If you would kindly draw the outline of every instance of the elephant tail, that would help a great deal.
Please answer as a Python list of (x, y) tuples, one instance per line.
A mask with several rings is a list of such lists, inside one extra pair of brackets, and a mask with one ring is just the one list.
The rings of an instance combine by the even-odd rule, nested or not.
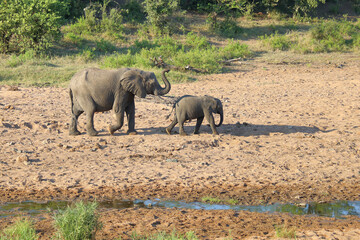
[(166, 119), (170, 119), (168, 118), (170, 117), (172, 113), (175, 108), (176, 103), (174, 103), (171, 110), (170, 114), (167, 116), (166, 115)]
[(71, 110), (73, 114), (73, 105), (74, 107), (73, 94), (71, 89), (70, 87), (69, 92), (71, 103)]

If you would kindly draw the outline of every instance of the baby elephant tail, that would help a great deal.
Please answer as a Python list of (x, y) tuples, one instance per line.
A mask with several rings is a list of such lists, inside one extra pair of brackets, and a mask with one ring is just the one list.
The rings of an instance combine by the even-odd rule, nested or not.
[(174, 103), (171, 110), (170, 114), (167, 116), (166, 115), (166, 119), (170, 119), (168, 118), (170, 117), (172, 113), (175, 108), (176, 103)]

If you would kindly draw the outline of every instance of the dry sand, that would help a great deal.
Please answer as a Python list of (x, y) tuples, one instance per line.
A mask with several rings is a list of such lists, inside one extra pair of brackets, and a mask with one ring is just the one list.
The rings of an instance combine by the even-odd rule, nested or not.
[[(143, 99), (136, 98), (136, 127), (138, 135), (126, 135), (126, 125), (112, 137), (107, 131), (107, 127), (114, 119), (111, 112), (95, 114), (95, 128), (101, 133), (93, 138), (85, 134), (85, 114), (79, 118), (79, 130), (84, 133), (79, 136), (69, 136), (70, 102), (67, 88), (20, 88), (17, 92), (4, 85), (0, 90), (0, 202), (30, 200), (71, 199), (142, 199), (155, 198), (194, 201), (206, 196), (238, 200), (240, 204), (261, 204), (279, 202), (304, 203), (313, 201), (360, 200), (360, 61), (353, 61), (339, 65), (331, 64), (269, 64), (260, 62), (236, 66), (234, 71), (229, 73), (199, 77), (199, 82), (174, 84), (168, 96), (161, 99), (154, 97)], [(324, 236), (331, 239), (360, 236), (360, 221), (357, 217), (346, 220), (311, 218), (312, 224), (307, 224), (307, 217), (296, 217), (285, 214), (259, 214), (244, 212), (239, 213), (222, 211), (187, 211), (185, 215), (179, 210), (160, 210), (131, 209), (109, 212), (115, 216), (105, 219), (105, 229), (99, 233), (99, 239), (109, 239), (108, 233), (122, 235), (125, 239), (133, 230), (153, 232), (157, 230), (172, 230), (177, 227), (184, 232), (193, 230), (203, 239), (213, 239), (229, 236), (229, 229), (234, 239), (252, 236), (274, 236), (273, 222), (302, 221), (304, 224), (292, 224), (298, 227), (299, 238), (320, 238)], [(171, 109), (170, 101), (185, 94), (196, 95), (211, 95), (222, 100), (224, 107), (224, 124), (218, 128), (220, 136), (213, 136), (205, 119), (198, 135), (181, 136), (177, 134), (167, 135), (163, 129), (172, 121), (166, 118)], [(154, 225), (154, 216), (162, 214), (170, 217)], [(186, 124), (185, 131), (192, 133), (196, 120)], [(254, 229), (242, 224), (242, 220), (254, 224)], [(184, 217), (188, 223), (178, 223)], [(10, 222), (0, 219), (4, 226)], [(190, 221), (191, 215), (197, 218)], [(327, 224), (314, 224), (323, 221)], [(135, 224), (130, 224), (132, 217)]]

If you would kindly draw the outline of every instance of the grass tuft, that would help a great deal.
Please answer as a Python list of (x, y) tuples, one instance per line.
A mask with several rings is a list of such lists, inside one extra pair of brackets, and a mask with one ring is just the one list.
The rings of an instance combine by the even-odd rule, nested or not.
[(85, 240), (93, 238), (97, 230), (101, 228), (102, 226), (101, 222), (99, 222), (99, 217), (95, 212), (98, 205), (97, 202), (84, 203), (82, 201), (75, 203), (75, 205), (67, 207), (65, 210), (61, 210), (56, 214), (54, 216), (55, 226), (57, 230), (56, 235), (57, 239), (70, 240)]
[(275, 226), (275, 236), (279, 238), (288, 238), (292, 239), (292, 238), (296, 239), (296, 228), (294, 227), (288, 227), (284, 225), (277, 225), (279, 226)]
[(17, 240), (37, 240), (38, 238), (35, 228), (33, 226), (33, 222), (27, 219), (20, 219), (17, 221), (11, 226), (3, 230), (0, 234), (0, 240), (10, 240), (8, 239)]
[(131, 239), (134, 240), (198, 240), (198, 239), (195, 233), (192, 231), (185, 233), (185, 235), (178, 233), (174, 230), (173, 232), (169, 234), (165, 232), (160, 232), (155, 234), (149, 235), (142, 235), (135, 232), (132, 234)]

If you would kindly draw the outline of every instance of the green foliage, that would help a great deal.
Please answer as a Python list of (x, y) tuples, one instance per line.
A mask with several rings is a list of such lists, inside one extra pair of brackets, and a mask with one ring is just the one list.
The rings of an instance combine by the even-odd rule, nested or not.
[(0, 0), (0, 52), (24, 52), (29, 49), (33, 49), (38, 52), (43, 51), (50, 47), (54, 41), (58, 39), (60, 31), (59, 31), (62, 20), (61, 17), (62, 12), (66, 5), (67, 4), (61, 4), (60, 0), (16, 0), (10, 1)]
[[(212, 3), (209, 3), (206, 8), (209, 13), (207, 18), (207, 22), (209, 23), (211, 30), (217, 33), (226, 37), (231, 37), (231, 38), (235, 37), (243, 31), (236, 23), (236, 17), (241, 13), (246, 11), (246, 9), (251, 9), (247, 6), (250, 6), (247, 0), (217, 0)], [(219, 20), (219, 16), (224, 16), (224, 20)]]
[(215, 203), (221, 203), (222, 201), (220, 199), (208, 196), (204, 197), (200, 200), (203, 202), (213, 203), (211, 204)]
[(314, 27), (310, 30), (311, 36), (315, 44), (317, 45), (316, 52), (339, 51), (344, 51), (354, 46), (356, 46), (360, 32), (359, 24), (355, 24), (349, 21), (344, 20), (342, 21), (337, 21), (331, 20), (333, 21), (324, 22)]
[(281, 35), (277, 33), (279, 32), (275, 32), (275, 34), (267, 35), (266, 33), (264, 36), (260, 36), (260, 38), (265, 46), (269, 46), (273, 51), (277, 50), (281, 50), (284, 51), (290, 49), (291, 45), (292, 44), (290, 40), (286, 35)]
[(36, 240), (39, 238), (38, 237), (31, 221), (27, 219), (21, 219), (17, 221), (13, 224), (13, 225), (5, 229), (0, 232), (0, 240), (10, 240), (8, 239), (17, 240)]
[(96, 55), (95, 54), (95, 50), (97, 49), (93, 48), (88, 48), (88, 47), (84, 49), (78, 54), (78, 58), (84, 62), (88, 62), (95, 59)]
[(149, 235), (140, 235), (135, 232), (132, 234), (131, 238), (134, 240), (196, 240), (198, 239), (193, 231), (188, 232), (184, 235), (176, 232), (177, 231), (172, 231), (172, 233), (168, 234), (164, 232), (160, 232), (155, 234)]
[(84, 38), (79, 35), (76, 34), (72, 32), (69, 32), (64, 35), (63, 41), (77, 46), (77, 47), (81, 47), (82, 46), (84, 42)]
[(116, 38), (120, 38), (123, 30), (123, 26), (122, 23), (123, 19), (123, 15), (122, 15), (124, 11), (116, 8), (113, 8), (107, 11), (107, 7), (112, 0), (104, 0), (103, 4), (95, 4), (90, 7), (86, 8), (85, 13), (85, 17), (81, 17), (73, 24), (66, 26), (64, 30), (65, 33), (71, 33), (81, 35), (90, 35), (96, 33), (104, 33), (109, 36)]
[(99, 40), (101, 41), (96, 41), (96, 50), (102, 52), (106, 53), (113, 52), (116, 50), (116, 47), (110, 42), (103, 39)]
[(146, 17), (145, 16), (144, 10), (139, 1), (133, 0), (129, 0), (124, 6), (125, 11), (123, 15), (125, 21), (135, 23), (140, 23), (144, 21)]
[(33, 60), (36, 58), (36, 52), (33, 50), (28, 50), (28, 51), (22, 54), (16, 55), (11, 55), (10, 59), (8, 61), (7, 59), (6, 66), (9, 67), (16, 67), (21, 65), (28, 61)]
[(222, 61), (229, 58), (246, 57), (251, 55), (251, 52), (248, 48), (248, 46), (235, 41), (231, 41), (223, 48), (216, 47), (209, 44), (205, 37), (201, 37), (191, 33), (189, 33), (184, 44), (168, 36), (156, 39), (152, 41), (146, 40), (140, 41), (136, 41), (126, 54), (114, 54), (105, 58), (103, 62), (103, 67), (109, 68), (130, 67), (142, 67), (149, 68), (154, 67), (154, 58), (161, 58), (166, 64), (173, 65), (182, 69), (188, 66), (200, 69), (208, 73), (218, 73), (222, 71), (223, 66)]
[(179, 11), (179, 0), (144, 0), (143, 5), (144, 3), (144, 9), (147, 14), (147, 19), (149, 22), (151, 26), (152, 26), (161, 33), (168, 31), (169, 31), (170, 24), (173, 23), (172, 18), (175, 12)]
[(99, 221), (99, 216), (95, 212), (98, 205), (96, 202), (88, 203), (86, 204), (81, 201), (76, 203), (74, 204), (76, 205), (67, 207), (65, 210), (59, 210), (59, 212), (54, 215), (55, 226), (57, 230), (56, 235), (58, 239), (69, 240), (81, 240), (92, 239), (96, 232), (102, 225)]
[(275, 236), (279, 238), (292, 238), (296, 239), (296, 228), (294, 227), (289, 227), (282, 225), (278, 225), (280, 226), (275, 226)]
[(190, 47), (191, 48), (196, 48), (205, 49), (209, 47), (210, 45), (208, 41), (205, 36), (196, 35), (195, 33), (191, 32), (189, 32), (186, 37), (186, 45)]

